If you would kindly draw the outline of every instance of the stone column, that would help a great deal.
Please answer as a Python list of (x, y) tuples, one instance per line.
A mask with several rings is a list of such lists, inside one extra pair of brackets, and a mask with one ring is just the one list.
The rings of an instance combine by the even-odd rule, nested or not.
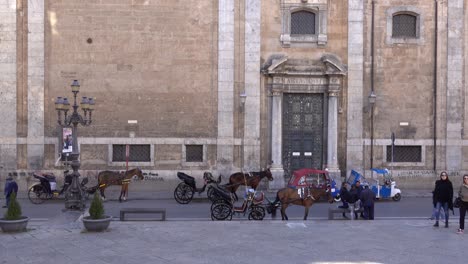
[(271, 134), (272, 138), (271, 142), (272, 162), (271, 170), (273, 177), (273, 181), (269, 182), (269, 189), (278, 189), (283, 188), (285, 184), (284, 179), (284, 170), (282, 162), (282, 93), (278, 92), (272, 92), (272, 132)]
[(44, 45), (44, 0), (28, 0), (28, 28), (29, 32), (28, 39), (28, 128), (27, 145), (28, 169), (40, 169), (43, 167), (44, 153), (44, 70), (44, 56), (45, 52)]
[(234, 140), (233, 136), (234, 124), (234, 49), (234, 0), (219, 0), (218, 29), (218, 125), (217, 148), (217, 169), (221, 174), (228, 175), (232, 174), (233, 156), (233, 150)]
[(335, 85), (337, 81), (339, 84), (339, 79), (335, 77), (330, 79), (329, 93), (328, 102), (328, 131), (327, 154), (327, 168), (331, 176), (335, 177), (340, 177), (340, 173), (337, 156), (338, 156), (338, 107), (337, 98), (339, 89), (339, 85)]
[(261, 13), (261, 1), (255, 0), (245, 0), (245, 68), (244, 72), (245, 76), (245, 92), (247, 96), (245, 104), (244, 120), (244, 151), (244, 171), (257, 171), (261, 169), (260, 162), (260, 97), (260, 59), (261, 55), (260, 51)]
[(463, 108), (464, 95), (463, 91), (464, 87), (463, 73), (464, 65), (463, 51), (464, 43), (464, 0), (448, 0), (448, 26), (447, 69), (447, 93), (446, 100), (447, 114), (446, 137), (446, 169), (449, 171), (460, 171), (462, 163), (462, 133), (464, 106)]
[(17, 52), (16, 47), (17, 33), (16, 0), (5, 0), (0, 2), (0, 117), (2, 125), (0, 129), (0, 172), (2, 169), (16, 169), (17, 165), (17, 87), (17, 66), (16, 62)]
[(362, 172), (363, 156), (363, 70), (363, 58), (364, 52), (363, 48), (364, 38), (364, 0), (348, 0), (348, 83), (347, 96), (348, 100), (347, 117), (347, 172), (354, 168)]

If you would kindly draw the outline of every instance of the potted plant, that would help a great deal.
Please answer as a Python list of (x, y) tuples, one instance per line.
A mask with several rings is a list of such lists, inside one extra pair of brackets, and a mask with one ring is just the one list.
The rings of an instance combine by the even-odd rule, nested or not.
[(22, 212), (21, 207), (16, 198), (16, 193), (12, 193), (9, 204), (8, 208), (3, 218), (0, 219), (0, 227), (3, 232), (14, 232), (25, 231), (28, 223), (29, 217), (22, 216)]
[(104, 209), (102, 201), (98, 192), (96, 192), (90, 206), (89, 212), (89, 216), (83, 218), (84, 227), (89, 231), (98, 232), (104, 231), (109, 227), (112, 217), (104, 214)]

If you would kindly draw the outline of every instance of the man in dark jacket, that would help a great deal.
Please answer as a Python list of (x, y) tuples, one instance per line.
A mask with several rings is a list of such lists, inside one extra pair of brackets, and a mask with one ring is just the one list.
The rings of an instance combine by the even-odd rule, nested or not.
[[(347, 183), (345, 182), (341, 184), (343, 185), (342, 186), (340, 190), (340, 194), (341, 200), (343, 204), (340, 206), (337, 207), (345, 209), (349, 208), (349, 203), (351, 199), (351, 196), (347, 188)], [(342, 214), (344, 218), (347, 218), (346, 214), (344, 211)]]
[(364, 188), (361, 193), (360, 198), (364, 210), (363, 214), (363, 218), (367, 220), (374, 220), (374, 201), (376, 197), (373, 191), (369, 189), (368, 184), (364, 183)]
[(4, 193), (6, 200), (6, 205), (2, 207), (5, 208), (9, 206), (10, 198), (13, 193), (17, 194), (18, 190), (18, 186), (11, 176), (9, 176), (6, 180), (5, 184)]
[[(357, 196), (358, 198), (356, 199), (360, 199), (360, 196), (363, 189), (364, 189), (363, 186), (362, 186), (360, 181), (356, 181), (355, 186), (356, 186)], [(361, 218), (364, 218), (363, 212), (360, 213)]]

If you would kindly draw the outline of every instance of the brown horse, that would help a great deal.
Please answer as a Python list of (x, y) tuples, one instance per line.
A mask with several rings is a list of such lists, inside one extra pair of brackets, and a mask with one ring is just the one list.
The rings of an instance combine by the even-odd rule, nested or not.
[(235, 195), (235, 199), (238, 200), (238, 198), (236, 194), (236, 192), (240, 185), (251, 186), (255, 191), (258, 186), (261, 180), (266, 177), (269, 181), (273, 180), (272, 174), (269, 168), (268, 169), (264, 171), (254, 172), (247, 173), (237, 172), (231, 175), (229, 179), (229, 183), (227, 189), (229, 191)]
[(140, 168), (134, 168), (123, 173), (119, 172), (111, 171), (101, 171), (98, 175), (98, 187), (102, 196), (105, 200), (105, 196), (104, 192), (107, 187), (111, 185), (122, 185), (121, 192), (119, 198), (120, 203), (122, 200), (122, 196), (125, 201), (127, 199), (128, 187), (130, 181), (133, 176), (137, 176), (140, 180), (144, 179), (143, 173)]
[(326, 196), (329, 203), (333, 203), (333, 197), (331, 193), (330, 188), (325, 189), (309, 188), (305, 188), (302, 198), (299, 194), (297, 189), (287, 187), (279, 190), (276, 197), (275, 201), (269, 205), (268, 211), (271, 211), (272, 217), (276, 217), (276, 210), (279, 205), (279, 202), (281, 202), (281, 212), (282, 220), (288, 220), (286, 213), (286, 208), (291, 204), (300, 205), (305, 207), (304, 220), (307, 220), (309, 209), (314, 203), (318, 201), (321, 197)]

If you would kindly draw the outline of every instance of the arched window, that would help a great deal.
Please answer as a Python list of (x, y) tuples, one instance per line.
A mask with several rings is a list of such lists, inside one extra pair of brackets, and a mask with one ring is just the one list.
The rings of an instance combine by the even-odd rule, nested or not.
[(417, 18), (415, 15), (407, 14), (397, 14), (393, 16), (392, 23), (393, 24), (392, 29), (392, 37), (401, 38), (417, 38)]
[(316, 17), (315, 13), (301, 10), (302, 11), (298, 11), (291, 13), (291, 35), (315, 35), (316, 33), (315, 28), (316, 24), (315, 21)]

